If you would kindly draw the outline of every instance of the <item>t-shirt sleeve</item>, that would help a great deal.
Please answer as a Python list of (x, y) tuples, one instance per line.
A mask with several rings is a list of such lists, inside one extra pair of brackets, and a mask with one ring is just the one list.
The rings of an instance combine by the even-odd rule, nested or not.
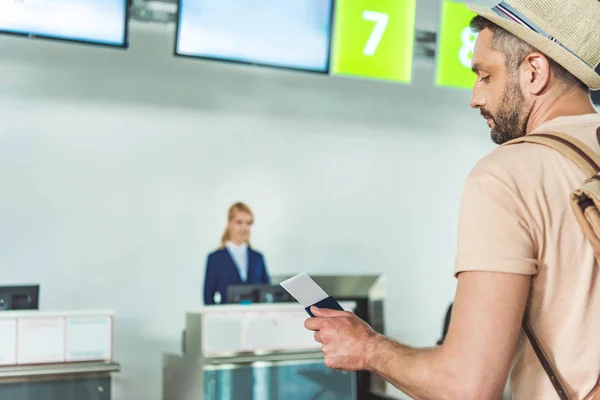
[(472, 172), (465, 183), (459, 212), (458, 245), (455, 269), (455, 276), (464, 271), (483, 271), (533, 275), (537, 274), (537, 261), (535, 257), (535, 246), (527, 213), (516, 186), (505, 171), (493, 172), (479, 164)]

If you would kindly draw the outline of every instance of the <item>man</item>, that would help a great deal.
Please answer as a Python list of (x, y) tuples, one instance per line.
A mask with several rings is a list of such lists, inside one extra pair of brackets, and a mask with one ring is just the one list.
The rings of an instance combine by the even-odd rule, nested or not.
[(442, 345), (447, 335), (450, 323), (452, 311), (452, 305), (451, 303), (447, 310), (445, 317), (444, 322), (442, 333), (442, 337), (438, 340), (437, 345)]
[[(460, 214), (456, 266), (457, 288), (448, 335), (441, 346), (428, 349), (410, 348), (377, 334), (365, 323), (351, 313), (314, 309), (315, 318), (306, 319), (305, 325), (322, 345), (326, 366), (343, 370), (369, 370), (378, 374), (412, 397), (422, 399), (497, 399), (501, 397), (509, 372), (514, 399), (557, 399), (554, 388), (521, 328), (523, 319), (529, 322), (545, 351), (558, 370), (571, 399), (582, 399), (596, 389), (600, 375), (600, 270), (590, 246), (570, 209), (569, 194), (587, 178), (571, 161), (549, 147), (528, 143), (500, 146), (476, 165), (465, 184)], [(600, 0), (510, 0), (490, 9), (477, 6), (469, 7), (478, 14), (471, 25), (478, 33), (472, 63), (477, 78), (470, 106), (479, 109), (491, 129), (492, 140), (499, 145), (527, 134), (561, 132), (575, 137), (599, 153), (600, 119), (589, 99), (589, 89), (600, 90), (600, 77), (593, 69), (600, 61)]]

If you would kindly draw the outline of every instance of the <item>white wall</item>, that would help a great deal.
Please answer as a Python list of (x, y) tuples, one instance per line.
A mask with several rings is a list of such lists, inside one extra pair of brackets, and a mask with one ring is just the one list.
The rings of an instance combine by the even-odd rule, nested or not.
[(200, 305), (205, 255), (217, 245), (229, 203), (241, 199), (253, 206), (257, 215), (253, 243), (264, 252), (271, 273), (385, 273), (389, 283), (386, 307), (387, 330), (392, 337), (415, 345), (432, 346), (440, 335), (445, 310), (454, 293), (453, 263), (455, 252), (457, 212), (462, 183), (475, 161), (492, 148), (484, 120), (468, 107), (469, 93), (434, 88), (432, 63), (418, 60), (413, 85), (370, 82), (172, 58), (172, 29), (133, 26), (130, 51), (10, 38), (0, 39), (0, 268), (3, 283), (40, 282), (42, 309), (114, 308), (116, 312), (116, 359), (123, 364), (123, 372), (115, 377), (115, 400), (158, 400), (161, 392), (161, 353), (178, 350), (184, 309)]

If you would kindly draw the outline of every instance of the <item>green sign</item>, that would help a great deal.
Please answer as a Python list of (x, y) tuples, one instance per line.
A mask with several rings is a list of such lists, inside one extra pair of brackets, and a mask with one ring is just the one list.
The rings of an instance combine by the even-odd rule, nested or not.
[(331, 69), (333, 74), (405, 82), (411, 82), (415, 29), (416, 0), (338, 0), (336, 4), (336, 12)]
[(438, 41), (436, 85), (441, 86), (445, 86), (472, 89), (476, 81), (476, 76), (471, 70), (471, 63), (472, 55), (477, 34), (473, 33), (470, 27), (471, 19), (477, 15), (467, 8), (465, 4), (445, 0), (443, 5), (440, 32)]

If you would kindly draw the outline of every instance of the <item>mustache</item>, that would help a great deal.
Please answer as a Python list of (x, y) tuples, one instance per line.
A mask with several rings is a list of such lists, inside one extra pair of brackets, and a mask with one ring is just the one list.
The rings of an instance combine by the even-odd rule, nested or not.
[(488, 118), (493, 119), (493, 118), (492, 114), (482, 109), (481, 108), (480, 112), (483, 118)]

